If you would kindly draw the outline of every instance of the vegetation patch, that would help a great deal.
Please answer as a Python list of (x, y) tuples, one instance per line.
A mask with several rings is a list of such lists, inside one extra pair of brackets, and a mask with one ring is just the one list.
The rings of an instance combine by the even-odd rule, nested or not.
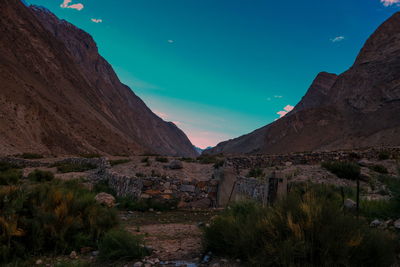
[(0, 185), (4, 186), (5, 185), (15, 185), (19, 182), (22, 177), (22, 170), (18, 169), (7, 169), (0, 171)]
[(248, 172), (247, 177), (258, 178), (263, 178), (265, 175), (262, 169), (258, 168), (253, 168)]
[(381, 160), (386, 160), (390, 159), (391, 155), (392, 154), (388, 151), (380, 151), (378, 155), (378, 158)]
[(149, 254), (143, 243), (143, 238), (140, 236), (133, 235), (126, 231), (119, 229), (109, 231), (102, 240), (99, 245), (99, 259), (102, 261), (106, 261), (135, 260), (140, 259)]
[(221, 159), (223, 159), (222, 155), (202, 155), (198, 157), (197, 156), (197, 161), (201, 164), (214, 164), (218, 163)]
[(18, 155), (15, 157), (26, 159), (39, 159), (43, 158), (43, 155), (42, 155), (35, 153), (24, 153), (19, 155)]
[(85, 158), (91, 159), (92, 158), (100, 158), (103, 156), (97, 153), (82, 153), (84, 154), (80, 154), (79, 156)]
[(320, 165), (324, 168), (331, 172), (340, 178), (352, 180), (355, 180), (360, 177), (360, 167), (358, 164), (351, 162), (332, 161), (330, 162), (324, 162)]
[(111, 166), (115, 166), (121, 164), (127, 163), (131, 161), (130, 159), (119, 159), (117, 160), (110, 160), (110, 162)]
[(28, 179), (34, 182), (45, 182), (50, 181), (54, 179), (54, 175), (52, 172), (39, 170), (35, 170), (28, 175)]
[(97, 168), (97, 166), (93, 164), (89, 163), (85, 163), (79, 164), (81, 163), (58, 163), (51, 166), (53, 167), (57, 167), (57, 171), (61, 173), (78, 172), (82, 172)]
[(117, 216), (115, 210), (103, 207), (94, 200), (94, 195), (76, 181), (63, 182), (54, 180), (48, 183), (35, 184), (30, 186), (6, 186), (0, 187), (0, 262), (4, 263), (9, 262), (17, 258), (25, 258), (29, 256), (41, 255), (51, 253), (68, 253), (73, 250), (78, 250), (83, 247), (96, 247), (104, 234), (118, 224)]
[(164, 157), (156, 157), (155, 161), (156, 160), (158, 162), (164, 163), (168, 163), (169, 162), (168, 158)]
[(382, 165), (374, 165), (368, 168), (371, 169), (373, 171), (383, 174), (388, 174), (388, 172), (387, 168)]
[(212, 251), (218, 255), (241, 259), (251, 266), (390, 266), (394, 263), (396, 246), (395, 240), (393, 235), (382, 230), (370, 228), (365, 220), (357, 219), (352, 213), (344, 213), (339, 195), (328, 187), (320, 187), (317, 191), (311, 188), (301, 189), (297, 188), (289, 193), (288, 197), (272, 207), (262, 207), (257, 204), (249, 202), (234, 204), (221, 215), (215, 218), (209, 227), (204, 228), (204, 246), (207, 251)]

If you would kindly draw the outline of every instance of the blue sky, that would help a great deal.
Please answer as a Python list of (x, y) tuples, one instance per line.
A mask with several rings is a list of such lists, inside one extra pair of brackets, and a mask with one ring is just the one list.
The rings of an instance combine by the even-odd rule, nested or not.
[(114, 68), (122, 82), (126, 83), (153, 111), (166, 120), (175, 122), (189, 137), (193, 144), (202, 147), (213, 146), (222, 141), (248, 133), (277, 119), (298, 102), (305, 93), (315, 76), (321, 71), (340, 73), (350, 67), (366, 39), (385, 20), (400, 9), (397, 0), (308, 0), (304, 1), (240, 0), (57, 0), (27, 0), (28, 3), (44, 6), (60, 17), (85, 30), (93, 36), (101, 53)]

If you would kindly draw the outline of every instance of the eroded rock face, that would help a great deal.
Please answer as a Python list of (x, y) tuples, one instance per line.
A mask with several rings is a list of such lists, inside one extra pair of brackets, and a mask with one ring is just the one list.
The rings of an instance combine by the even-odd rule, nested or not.
[(97, 47), (91, 36), (66, 21), (60, 20), (47, 10), (36, 7), (27, 7), (18, 0), (4, 0), (0, 13), (0, 154), (12, 154), (24, 152), (63, 154), (73, 154), (89, 152), (102, 152), (110, 154), (136, 154), (147, 152), (169, 155), (196, 156), (196, 152), (185, 134), (172, 123), (164, 121), (153, 113), (128, 87), (121, 83), (110, 65), (99, 55)]
[(221, 143), (214, 148), (206, 151), (205, 153), (223, 153), (227, 154), (254, 153), (278, 154), (292, 152), (349, 149), (367, 147), (390, 146), (400, 146), (400, 88), (400, 13), (396, 13), (387, 21), (369, 38), (354, 64), (349, 70), (338, 76), (326, 73), (319, 74), (307, 93), (293, 111), (284, 117), (249, 134)]

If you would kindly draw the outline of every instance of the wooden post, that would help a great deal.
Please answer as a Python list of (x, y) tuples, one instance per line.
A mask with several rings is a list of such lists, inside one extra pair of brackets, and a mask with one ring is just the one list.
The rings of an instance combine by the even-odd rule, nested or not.
[(360, 185), (359, 174), (357, 177), (357, 191), (356, 195), (357, 193), (356, 200), (356, 208), (357, 218), (359, 218), (359, 202), (360, 198), (359, 200), (360, 196)]

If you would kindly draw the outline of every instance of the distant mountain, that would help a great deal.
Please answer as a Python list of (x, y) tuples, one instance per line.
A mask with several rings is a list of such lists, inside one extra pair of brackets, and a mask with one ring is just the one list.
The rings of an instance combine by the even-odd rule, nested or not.
[(61, 154), (72, 154), (88, 152), (98, 152), (110, 154), (137, 154), (145, 152), (152, 152), (160, 154), (191, 157), (198, 155), (188, 138), (177, 126), (158, 117), (128, 87), (121, 83), (110, 65), (99, 54), (96, 44), (90, 35), (67, 22), (59, 19), (46, 9), (26, 6), (19, 0), (2, 0), (0, 13), (0, 154), (10, 154), (24, 152), (31, 152)]
[(282, 118), (249, 134), (222, 143), (204, 152), (213, 154), (218, 153), (232, 154), (243, 153), (280, 153), (323, 150), (350, 149), (363, 147), (400, 146), (400, 13), (396, 13), (376, 30), (363, 47), (354, 64), (349, 70), (338, 76), (334, 74), (320, 73), (316, 78), (307, 93), (291, 112)]
[(210, 146), (204, 149), (194, 146), (195, 150), (197, 151), (199, 155), (203, 153), (202, 152), (208, 149), (209, 149), (213, 148)]

